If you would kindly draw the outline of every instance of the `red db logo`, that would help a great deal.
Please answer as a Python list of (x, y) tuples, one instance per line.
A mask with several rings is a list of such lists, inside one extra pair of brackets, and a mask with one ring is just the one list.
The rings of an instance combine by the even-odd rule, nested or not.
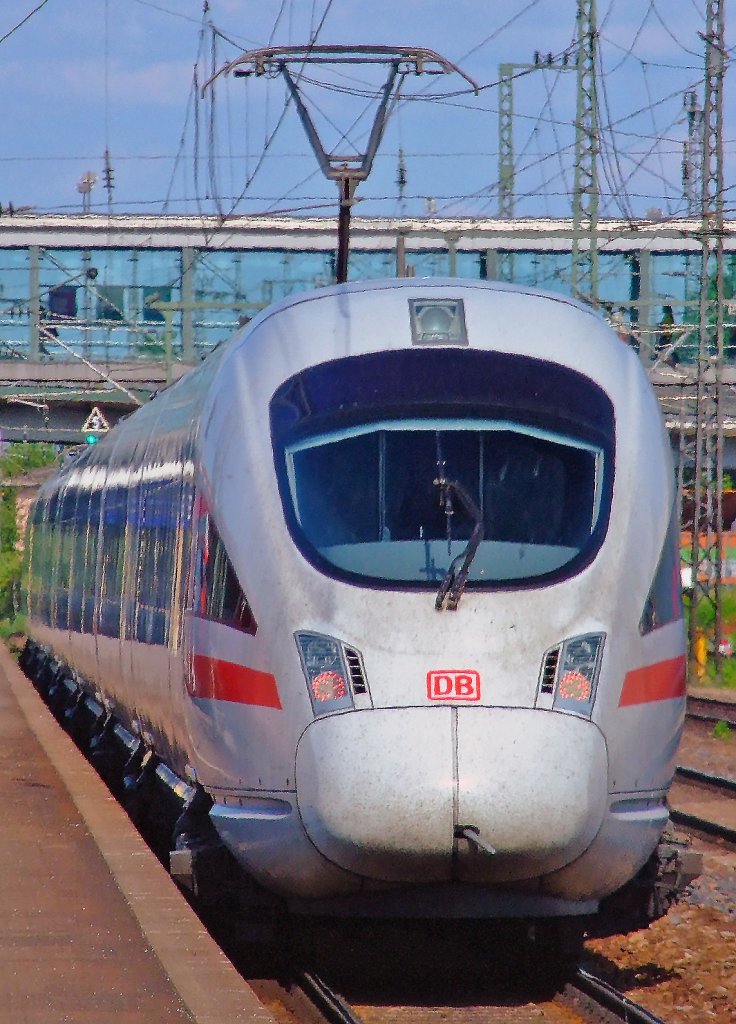
[(430, 671), (427, 675), (427, 691), (428, 699), (432, 701), (451, 701), (478, 702), (480, 698), (480, 677), (478, 672), (470, 670), (457, 671), (452, 669), (443, 671)]

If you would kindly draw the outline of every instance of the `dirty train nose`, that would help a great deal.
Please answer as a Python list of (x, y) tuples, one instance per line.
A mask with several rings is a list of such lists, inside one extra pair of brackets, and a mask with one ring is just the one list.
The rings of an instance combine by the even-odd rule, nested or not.
[(456, 880), (499, 882), (532, 878), (563, 867), (584, 852), (600, 828), (606, 805), (607, 758), (604, 739), (594, 724), (571, 715), (527, 709), (460, 708), (442, 707), (359, 711), (318, 719), (307, 728), (297, 748), (296, 773), (298, 807), (305, 828), (313, 844), (327, 859), (347, 870), (375, 880), (429, 882)]

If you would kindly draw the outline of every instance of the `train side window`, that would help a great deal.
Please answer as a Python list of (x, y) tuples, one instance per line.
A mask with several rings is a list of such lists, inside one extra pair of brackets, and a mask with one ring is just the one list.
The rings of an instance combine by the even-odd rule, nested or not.
[(658, 566), (640, 619), (639, 628), (641, 634), (645, 635), (683, 617), (682, 593), (681, 589), (679, 543), (679, 532), (676, 518), (673, 512)]
[(80, 626), (80, 631), (84, 633), (92, 633), (94, 626), (94, 614), (98, 575), (98, 560), (101, 502), (101, 490), (90, 491), (87, 509), (87, 524), (85, 534), (84, 561), (84, 574), (82, 598), (82, 612)]
[(200, 514), (198, 537), (197, 560), (197, 599), (195, 611), (207, 618), (220, 622), (254, 635), (258, 627), (221, 538), (209, 514)]
[(63, 523), (60, 516), (61, 492), (57, 491), (51, 498), (49, 505), (49, 527), (48, 574), (47, 578), (50, 592), (48, 624), (55, 629), (58, 624), (57, 610), (59, 603), (59, 593), (57, 589), (58, 569), (60, 561), (60, 553), (63, 529)]
[(84, 632), (84, 598), (89, 570), (87, 559), (87, 543), (89, 527), (91, 491), (78, 489), (74, 511), (73, 534), (71, 553), (72, 565), (69, 607), (69, 629), (76, 632)]
[(67, 482), (61, 491), (57, 509), (57, 517), (58, 547), (55, 552), (54, 579), (54, 591), (56, 603), (56, 627), (65, 630), (69, 629), (69, 606), (70, 594), (73, 583), (73, 556), (75, 521), (75, 513), (77, 501), (77, 488)]
[(74, 501), (71, 513), (71, 524), (68, 617), (68, 626), (71, 632), (79, 632), (81, 619), (81, 599), (83, 584), (84, 558), (84, 540), (86, 529), (86, 507), (88, 503), (88, 493), (77, 486), (74, 490)]
[(159, 645), (164, 645), (169, 643), (172, 600), (172, 590), (179, 490), (179, 480), (147, 480), (141, 484), (142, 496), (139, 535), (139, 572), (136, 598), (138, 611), (136, 627), (136, 639), (142, 642)]
[(28, 538), (29, 563), (28, 574), (28, 590), (29, 608), (33, 615), (41, 621), (47, 623), (48, 609), (48, 585), (49, 577), (47, 573), (48, 527), (48, 497), (40, 496), (35, 504), (30, 523)]
[(191, 436), (186, 441), (181, 455), (182, 461), (182, 474), (177, 502), (177, 522), (174, 540), (174, 576), (171, 588), (171, 606), (172, 610), (169, 641), (172, 648), (178, 651), (183, 641), (183, 613), (186, 596), (190, 592), (191, 548), (191, 539), (195, 496), (191, 474), (192, 470)]
[(123, 562), (127, 506), (127, 490), (123, 487), (110, 487), (105, 493), (101, 514), (102, 521), (100, 590), (97, 629), (101, 635), (120, 638), (121, 599), (123, 575)]

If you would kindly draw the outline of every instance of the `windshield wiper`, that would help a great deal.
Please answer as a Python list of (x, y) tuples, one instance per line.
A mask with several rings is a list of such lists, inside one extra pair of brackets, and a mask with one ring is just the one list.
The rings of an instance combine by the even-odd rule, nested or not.
[(434, 485), (440, 487), (440, 502), (443, 506), (449, 523), (449, 517), (455, 513), (452, 507), (452, 494), (456, 495), (466, 512), (471, 516), (475, 523), (471, 536), (464, 550), (453, 559), (442, 581), (435, 600), (435, 608), (439, 611), (445, 607), (449, 610), (456, 610), (466, 584), (471, 565), (484, 534), (484, 529), (482, 515), (478, 507), (466, 489), (457, 481), (447, 480), (443, 475), (434, 480)]

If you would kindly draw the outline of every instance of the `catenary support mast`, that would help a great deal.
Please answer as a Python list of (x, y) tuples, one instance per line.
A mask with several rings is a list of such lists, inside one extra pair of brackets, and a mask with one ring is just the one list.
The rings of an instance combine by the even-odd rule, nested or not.
[(572, 289), (575, 296), (596, 303), (598, 296), (598, 251), (597, 244), (599, 195), (598, 172), (598, 157), (600, 149), (598, 126), (596, 75), (597, 43), (596, 0), (578, 0), (577, 17), (577, 86), (575, 160), (573, 210), (572, 265)]
[[(537, 51), (533, 63), (503, 63), (499, 65), (498, 73), (499, 83), (498, 99), (499, 109), (498, 132), (498, 219), (512, 219), (515, 214), (515, 158), (513, 136), (514, 107), (513, 103), (514, 81), (516, 77), (537, 70), (544, 70), (560, 72), (575, 70), (575, 65), (571, 63), (567, 52), (557, 59), (550, 53), (545, 57)], [(499, 256), (498, 275), (501, 280), (514, 281), (514, 252), (501, 252)]]
[[(697, 637), (700, 624), (712, 621), (709, 638), (718, 670), (720, 666), (722, 632), (723, 474), (723, 358), (724, 354), (723, 207), (723, 91), (725, 70), (724, 25), (724, 0), (707, 0), (705, 44), (705, 87), (703, 111), (703, 145), (701, 235), (702, 260), (700, 281), (699, 332), (696, 384), (696, 443), (693, 490), (691, 565), (692, 569), (692, 594), (689, 627), (691, 663), (698, 659)], [(714, 615), (698, 616), (698, 609), (705, 601), (711, 604)]]

